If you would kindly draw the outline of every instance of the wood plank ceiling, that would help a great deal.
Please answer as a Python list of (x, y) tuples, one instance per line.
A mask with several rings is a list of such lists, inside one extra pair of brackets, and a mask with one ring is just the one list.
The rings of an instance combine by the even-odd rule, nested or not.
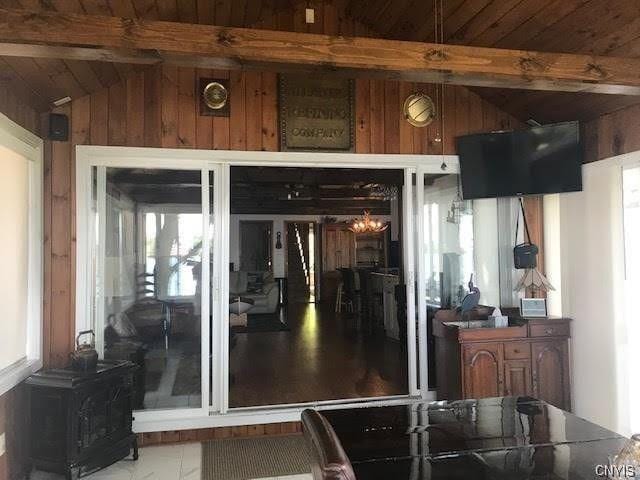
[[(444, 43), (490, 47), (630, 57), (640, 57), (640, 3), (636, 0), (442, 0)], [(476, 92), (492, 103), (522, 120), (533, 118), (541, 123), (576, 119), (587, 120), (631, 104), (640, 103), (640, 97), (571, 93), (540, 92), (482, 88), (474, 88)], [(420, 41), (434, 41), (435, 15), (432, 1), (416, 0), (373, 0), (368, 2), (352, 2), (348, 11), (353, 18), (370, 26), (386, 38)]]
[[(428, 0), (91, 0), (0, 0), (3, 7), (129, 17), (232, 26), (242, 26), (319, 33), (368, 36), (417, 41), (433, 41), (435, 20), (433, 2)], [(559, 52), (640, 57), (640, 2), (636, 0), (442, 0), (444, 21), (443, 35), (446, 43)], [(0, 57), (0, 80), (40, 111), (48, 110), (54, 100), (67, 96), (75, 98), (118, 82), (132, 69), (141, 67), (110, 63), (9, 57)], [(640, 97), (524, 91), (499, 89), (477, 88), (477, 92), (494, 104), (522, 120), (532, 118), (542, 123), (573, 119), (586, 120), (640, 101)], [(304, 21), (304, 7), (316, 9), (316, 23), (308, 26)]]

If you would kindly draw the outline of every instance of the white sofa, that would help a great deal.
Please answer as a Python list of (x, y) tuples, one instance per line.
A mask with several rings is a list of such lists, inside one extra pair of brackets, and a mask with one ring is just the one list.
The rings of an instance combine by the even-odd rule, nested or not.
[(277, 283), (274, 279), (272, 272), (256, 272), (234, 271), (229, 273), (229, 293), (232, 300), (238, 297), (249, 298), (254, 302), (253, 307), (248, 311), (248, 315), (257, 314), (275, 313), (278, 309), (279, 297), (279, 291)]

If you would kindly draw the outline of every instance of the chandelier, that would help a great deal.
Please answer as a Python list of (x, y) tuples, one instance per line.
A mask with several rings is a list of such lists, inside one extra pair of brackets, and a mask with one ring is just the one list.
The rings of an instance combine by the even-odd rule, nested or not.
[(385, 231), (388, 227), (388, 224), (380, 221), (381, 220), (371, 219), (369, 211), (364, 211), (363, 216), (359, 218), (355, 218), (352, 222), (348, 229), (355, 233), (377, 233)]

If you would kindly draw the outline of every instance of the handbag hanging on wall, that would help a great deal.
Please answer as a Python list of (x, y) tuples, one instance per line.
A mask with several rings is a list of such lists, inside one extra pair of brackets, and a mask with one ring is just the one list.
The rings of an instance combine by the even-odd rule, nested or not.
[(532, 269), (537, 267), (537, 255), (539, 251), (538, 247), (531, 242), (523, 201), (521, 197), (519, 197), (520, 208), (518, 214), (516, 225), (516, 243), (518, 234), (520, 213), (521, 211), (525, 230), (525, 239), (523, 243), (515, 245), (513, 250), (514, 260), (514, 265), (515, 269)]

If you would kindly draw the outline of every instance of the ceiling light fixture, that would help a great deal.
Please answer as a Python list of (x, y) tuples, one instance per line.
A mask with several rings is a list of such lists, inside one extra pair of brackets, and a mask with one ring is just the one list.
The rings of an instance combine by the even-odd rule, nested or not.
[(68, 103), (72, 101), (71, 97), (67, 96), (54, 101), (53, 100), (53, 105), (57, 107), (59, 107)]
[(379, 233), (384, 231), (388, 229), (388, 224), (370, 217), (370, 212), (365, 210), (362, 217), (354, 219), (348, 229), (355, 233)]
[(471, 201), (465, 200), (462, 197), (460, 178), (458, 175), (456, 198), (452, 202), (448, 211), (446, 221), (453, 224), (460, 224), (461, 218), (464, 215), (472, 215), (473, 213), (472, 205)]

